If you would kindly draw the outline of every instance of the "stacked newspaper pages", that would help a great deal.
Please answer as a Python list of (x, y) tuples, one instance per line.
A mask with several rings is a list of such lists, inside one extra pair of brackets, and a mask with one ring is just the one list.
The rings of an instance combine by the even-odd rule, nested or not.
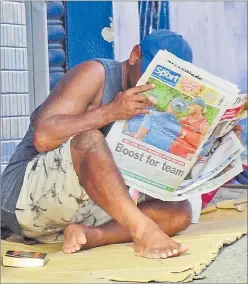
[(153, 104), (149, 114), (136, 116), (128, 120), (115, 122), (107, 137), (107, 141), (111, 150), (116, 163), (122, 174), (126, 183), (130, 188), (165, 201), (176, 200), (182, 200), (195, 193), (207, 193), (222, 185), (242, 171), (241, 154), (244, 150), (242, 144), (237, 136), (232, 130), (234, 126), (247, 112), (247, 95), (239, 95), (238, 87), (199, 68), (192, 64), (182, 60), (165, 50), (161, 50), (156, 55), (139, 81), (137, 85), (142, 85), (146, 83), (154, 84), (155, 88), (144, 93)]

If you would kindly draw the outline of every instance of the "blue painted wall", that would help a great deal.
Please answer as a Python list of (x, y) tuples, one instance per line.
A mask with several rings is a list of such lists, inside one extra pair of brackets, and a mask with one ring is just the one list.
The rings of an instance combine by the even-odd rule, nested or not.
[(99, 57), (106, 58), (113, 58), (113, 43), (110, 43), (104, 40), (101, 34), (103, 27), (109, 27), (110, 23), (110, 17), (112, 17), (112, 1), (106, 1), (102, 2), (88, 1), (68, 1), (66, 4), (66, 23), (67, 45), (68, 67), (69, 69), (78, 64), (84, 61)]

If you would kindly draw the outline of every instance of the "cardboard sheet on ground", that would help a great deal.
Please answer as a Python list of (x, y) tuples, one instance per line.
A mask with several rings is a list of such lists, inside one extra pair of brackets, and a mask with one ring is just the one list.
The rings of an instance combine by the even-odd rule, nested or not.
[(178, 282), (183, 281), (187, 282), (199, 277), (202, 272), (217, 256), (220, 248), (225, 244), (230, 244), (242, 236), (247, 233), (247, 202), (243, 201), (239, 202), (230, 201), (226, 202), (222, 202), (204, 211), (199, 224), (193, 225), (179, 236), (174, 237), (175, 240), (189, 245), (190, 249), (187, 254), (177, 258), (162, 260), (152, 260), (136, 257), (135, 258), (131, 244), (113, 245), (80, 252), (72, 255), (64, 255), (60, 250), (60, 245), (38, 245), (28, 246), (23, 244), (6, 241), (2, 241), (1, 248), (1, 256), (9, 249), (14, 250), (39, 251), (48, 253), (49, 259), (48, 263), (42, 268), (16, 268), (2, 267), (2, 283), (80, 283), (84, 282), (89, 283), (103, 283), (109, 280), (126, 282), (131, 281), (137, 282), (160, 281)]

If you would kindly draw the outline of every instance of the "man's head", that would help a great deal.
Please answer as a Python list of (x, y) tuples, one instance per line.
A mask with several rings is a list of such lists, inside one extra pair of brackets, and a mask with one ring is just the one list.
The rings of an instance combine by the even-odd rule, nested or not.
[(188, 113), (189, 115), (193, 115), (198, 114), (198, 115), (202, 114), (204, 110), (206, 105), (203, 99), (198, 97), (196, 98), (194, 98), (189, 104), (188, 109)]
[(165, 49), (180, 58), (188, 62), (192, 62), (192, 51), (189, 45), (182, 36), (168, 30), (162, 29), (153, 32), (143, 39), (140, 44), (135, 46), (132, 51), (128, 60), (128, 69), (131, 86), (135, 86), (137, 82), (159, 50)]
[(167, 112), (171, 113), (175, 115), (178, 115), (182, 113), (186, 110), (187, 106), (187, 102), (182, 98), (176, 98), (174, 99), (170, 102), (170, 103), (168, 107)]

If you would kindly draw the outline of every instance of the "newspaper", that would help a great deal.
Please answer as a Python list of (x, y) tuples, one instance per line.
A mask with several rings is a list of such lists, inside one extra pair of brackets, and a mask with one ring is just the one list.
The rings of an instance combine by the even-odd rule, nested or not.
[(241, 94), (243, 95), (239, 95), (236, 97), (232, 98), (228, 106), (228, 108), (221, 119), (221, 120), (214, 131), (212, 135), (216, 137), (216, 138), (224, 136), (226, 134), (232, 130), (232, 129), (244, 115), (245, 112), (247, 107), (247, 94)]
[(137, 85), (148, 83), (155, 84), (155, 89), (144, 93), (154, 104), (148, 115), (139, 115), (129, 120), (115, 122), (107, 137), (107, 141), (109, 145), (116, 163), (120, 170), (127, 185), (151, 196), (164, 200), (172, 200), (177, 197), (182, 198), (174, 191), (186, 189), (180, 187), (196, 162), (204, 144), (213, 132), (226, 111), (227, 107), (239, 91), (236, 86), (212, 75), (178, 58), (166, 51), (159, 51), (140, 80)]
[[(237, 136), (232, 132), (231, 132), (224, 136), (220, 139), (219, 143), (213, 150), (213, 151), (207, 160), (205, 158), (199, 159), (197, 163), (192, 168), (185, 180), (178, 188), (176, 194), (189, 192), (191, 190), (199, 187), (215, 177), (219, 174), (236, 159), (239, 157), (244, 150), (244, 148)], [(217, 188), (212, 188), (213, 190)], [(242, 171), (241, 170), (238, 174)]]
[[(220, 187), (236, 176), (243, 171), (243, 167), (241, 158), (239, 155), (237, 158), (232, 161), (229, 165), (218, 174), (214, 177), (203, 184), (199, 186), (194, 188), (193, 190), (189, 191), (189, 195), (196, 194), (204, 194), (212, 191)], [(188, 195), (187, 193), (183, 196), (185, 197)]]
[(242, 154), (241, 156), (242, 160), (242, 163), (247, 166), (248, 166), (248, 123), (247, 110), (246, 112), (246, 116), (242, 117), (239, 122), (238, 125), (240, 125), (242, 127), (241, 138), (242, 143), (244, 146), (245, 150)]
[(246, 94), (246, 100), (242, 107), (239, 117), (240, 117), (238, 124), (241, 128), (242, 132), (241, 130), (240, 136), (242, 143), (244, 146), (245, 150), (242, 154), (241, 156), (243, 165), (244, 165), (248, 166), (248, 97)]
[[(222, 137), (231, 131), (232, 129), (238, 122), (241, 119), (247, 118), (247, 94), (235, 96), (237, 98), (232, 98), (228, 106), (228, 108), (225, 112), (217, 126), (207, 141), (203, 146), (202, 150), (199, 155), (197, 160), (190, 173), (193, 173), (190, 180), (189, 175), (179, 187), (179, 190), (183, 189), (183, 193), (199, 185), (199, 174), (200, 172), (202, 177), (204, 173), (204, 168), (210, 168), (211, 170), (208, 176), (208, 179), (212, 179), (218, 170), (219, 164), (226, 165), (225, 162), (227, 158), (231, 158), (233, 153), (229, 151), (228, 147), (232, 147), (232, 150), (240, 150), (237, 155), (244, 153), (245, 149), (241, 145), (238, 139), (235, 135), (231, 136), (233, 137), (225, 146), (218, 149), (217, 154), (215, 152), (217, 148), (223, 144)], [(201, 183), (205, 182), (207, 180), (203, 179)]]

